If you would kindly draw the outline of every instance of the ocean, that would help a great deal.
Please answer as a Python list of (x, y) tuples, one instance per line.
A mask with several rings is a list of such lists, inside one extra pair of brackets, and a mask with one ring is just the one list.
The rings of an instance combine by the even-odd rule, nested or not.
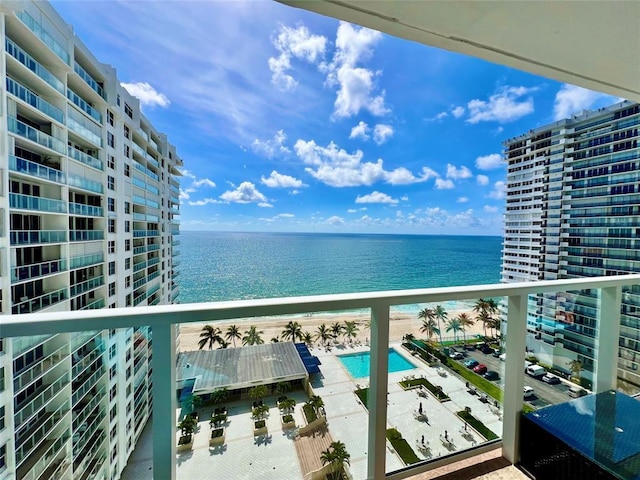
[[(257, 233), (202, 232), (182, 231), (180, 235), (179, 302), (184, 303), (376, 291), (497, 283), (500, 279), (502, 237), (478, 236), (378, 235), (350, 234)], [(414, 310), (418, 307), (407, 306), (407, 310)]]

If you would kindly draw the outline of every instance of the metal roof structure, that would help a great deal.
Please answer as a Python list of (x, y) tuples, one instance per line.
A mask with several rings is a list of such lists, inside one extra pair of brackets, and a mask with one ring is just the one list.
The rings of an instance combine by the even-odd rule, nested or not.
[(213, 350), (200, 350), (180, 353), (178, 358), (176, 375), (178, 383), (191, 378), (195, 379), (192, 393), (200, 395), (212, 392), (223, 387), (233, 390), (261, 385), (307, 378), (308, 374), (304, 364), (293, 342), (279, 342), (266, 344)]

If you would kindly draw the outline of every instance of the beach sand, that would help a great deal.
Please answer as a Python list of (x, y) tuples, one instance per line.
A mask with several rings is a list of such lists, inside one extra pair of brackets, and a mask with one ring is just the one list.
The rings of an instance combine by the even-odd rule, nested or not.
[[(342, 313), (303, 315), (294, 315), (283, 317), (271, 317), (251, 318), (217, 322), (208, 324), (221, 329), (224, 335), (228, 326), (235, 324), (242, 334), (252, 325), (256, 326), (259, 331), (264, 331), (261, 336), (265, 343), (270, 342), (272, 338), (279, 337), (288, 321), (297, 321), (301, 326), (303, 332), (308, 331), (315, 337), (318, 327), (324, 323), (329, 327), (336, 322), (355, 321), (358, 325), (358, 333), (357, 338), (364, 343), (370, 336), (370, 331), (364, 324), (371, 318), (369, 313), (352, 313), (346, 312)], [(425, 334), (419, 331), (422, 323), (416, 316), (405, 313), (396, 313), (392, 311), (390, 318), (390, 342), (400, 342), (406, 333), (411, 333), (417, 338), (425, 338)], [(205, 323), (190, 323), (180, 325), (179, 351), (192, 351), (198, 349), (199, 336)], [(469, 309), (447, 309), (448, 318), (454, 318), (462, 313), (466, 313), (475, 320), (475, 313)], [(474, 335), (483, 333), (483, 326), (479, 321), (472, 326), (467, 328), (466, 333), (467, 338)], [(453, 332), (446, 332), (446, 327), (442, 325), (442, 337), (453, 337)], [(241, 339), (236, 339), (236, 346), (242, 346)], [(462, 332), (458, 332), (458, 338), (463, 339)], [(314, 340), (315, 345), (320, 343)], [(234, 347), (232, 341), (230, 347)], [(338, 340), (342, 342), (342, 337)]]

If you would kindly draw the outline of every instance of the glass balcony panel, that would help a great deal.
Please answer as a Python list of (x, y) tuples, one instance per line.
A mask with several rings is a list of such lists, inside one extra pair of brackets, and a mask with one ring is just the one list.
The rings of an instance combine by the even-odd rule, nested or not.
[(74, 70), (90, 87), (104, 99), (106, 99), (106, 95), (102, 88), (98, 83), (82, 66), (75, 62), (74, 65)]
[(75, 148), (68, 146), (67, 152), (68, 156), (84, 164), (92, 167), (102, 171), (104, 170), (102, 161)]
[(10, 171), (27, 174), (33, 177), (42, 179), (62, 184), (66, 184), (66, 178), (64, 173), (56, 169), (45, 166), (38, 163), (14, 156), (15, 155), (9, 155), (9, 167)]
[(36, 21), (33, 17), (23, 10), (16, 13), (18, 17), (35, 35), (61, 59), (67, 64), (70, 64), (70, 56), (64, 47), (53, 38), (41, 24)]
[(13, 57), (19, 62), (34, 73), (44, 81), (60, 93), (64, 95), (64, 84), (55, 76), (7, 37), (5, 40), (6, 52)]
[[(14, 377), (14, 391), (16, 392), (20, 390), (30, 383), (36, 378), (44, 374), (51, 368), (64, 359), (66, 349), (66, 345), (61, 347), (50, 354), (42, 358), (42, 360), (36, 363), (20, 374)], [(14, 343), (14, 351), (18, 345)], [(32, 337), (24, 337), (28, 339)]]
[(17, 303), (12, 306), (12, 313), (15, 314), (33, 313), (39, 310), (55, 304), (66, 299), (67, 297), (66, 287), (58, 290), (33, 298)]
[(64, 123), (64, 115), (62, 111), (56, 107), (52, 105), (36, 94), (10, 77), (6, 77), (6, 83), (7, 91), (11, 93), (25, 102), (34, 107), (46, 115), (61, 123)]
[(85, 241), (104, 240), (104, 231), (100, 230), (70, 230), (69, 233), (69, 241)]
[(96, 125), (83, 117), (74, 110), (69, 110), (69, 114), (67, 120), (67, 125), (69, 129), (80, 135), (85, 139), (97, 146), (102, 147), (102, 138), (100, 134), (99, 129)]
[(67, 213), (66, 203), (60, 200), (46, 198), (20, 194), (10, 193), (10, 207), (13, 208), (38, 211), (48, 213)]
[(89, 303), (78, 310), (87, 310), (100, 309), (105, 307), (105, 302), (104, 298), (99, 298), (93, 302)]
[(70, 288), (70, 296), (73, 297), (82, 294), (99, 287), (104, 285), (104, 276), (101, 276), (87, 280), (78, 284), (72, 285)]
[[(30, 463), (29, 459), (17, 468), (18, 478), (24, 480), (37, 480), (52, 466), (51, 461), (58, 453), (65, 450), (65, 446), (71, 436), (66, 430), (60, 437), (47, 448), (45, 447), (42, 452), (38, 452), (38, 455), (33, 455), (35, 461)], [(56, 462), (55, 470), (59, 468), (64, 472), (64, 461), (60, 460)]]
[(65, 146), (62, 141), (34, 128), (33, 127), (22, 122), (13, 117), (9, 116), (7, 119), (9, 131), (15, 134), (53, 150), (59, 153), (65, 154)]
[(95, 181), (90, 180), (84, 177), (76, 176), (68, 176), (68, 185), (91, 191), (100, 194), (104, 193), (104, 188), (102, 183)]
[(102, 124), (101, 114), (87, 102), (81, 97), (73, 91), (67, 87), (67, 98), (71, 101), (84, 112), (90, 116), (99, 123)]
[(29, 401), (25, 402), (21, 405), (17, 405), (16, 412), (14, 418), (16, 424), (22, 424), (26, 422), (28, 418), (40, 409), (44, 405), (53, 399), (57, 393), (69, 384), (68, 372), (65, 372), (56, 380), (50, 384), (40, 389), (35, 395), (30, 397)]
[(89, 205), (69, 202), (69, 213), (73, 215), (94, 216), (99, 217), (103, 216), (103, 209), (100, 207)]
[(66, 414), (69, 410), (69, 403), (66, 402), (53, 412), (49, 412), (39, 419), (37, 428), (28, 432), (27, 440), (15, 450), (16, 460), (16, 464), (20, 464), (24, 458), (30, 454), (34, 448), (38, 447), (43, 441), (47, 440), (47, 436), (55, 427), (58, 423)]
[(11, 270), (11, 282), (14, 283), (53, 274), (59, 273), (67, 270), (66, 265), (66, 260), (62, 259), (45, 262), (17, 267), (13, 267)]
[(104, 253), (96, 253), (98, 254), (93, 254), (74, 257), (69, 260), (69, 265), (70, 269), (74, 269), (93, 265), (104, 262)]

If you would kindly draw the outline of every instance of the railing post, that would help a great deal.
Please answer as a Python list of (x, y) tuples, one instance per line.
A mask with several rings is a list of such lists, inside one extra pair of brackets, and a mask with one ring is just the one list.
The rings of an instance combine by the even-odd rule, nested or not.
[(593, 391), (596, 393), (609, 390), (615, 390), (617, 385), (618, 349), (620, 330), (621, 292), (621, 287), (607, 287), (601, 289), (600, 313), (596, 335), (595, 344), (596, 359), (594, 370), (594, 376)]
[(175, 387), (176, 383), (176, 358), (175, 325), (159, 325), (152, 327), (153, 345), (152, 373), (153, 415), (152, 425), (153, 439), (153, 480), (176, 480), (176, 408), (177, 404)]
[(371, 330), (370, 369), (370, 386), (368, 394), (368, 410), (369, 414), (368, 435), (368, 451), (367, 480), (381, 480), (385, 478), (386, 460), (386, 431), (387, 409), (388, 359), (389, 331), (389, 306), (373, 306), (371, 310)]
[(519, 428), (523, 402), (524, 371), (525, 351), (527, 328), (527, 308), (528, 298), (526, 294), (508, 296), (506, 355), (505, 361), (503, 403), (503, 456), (513, 464), (519, 462)]

